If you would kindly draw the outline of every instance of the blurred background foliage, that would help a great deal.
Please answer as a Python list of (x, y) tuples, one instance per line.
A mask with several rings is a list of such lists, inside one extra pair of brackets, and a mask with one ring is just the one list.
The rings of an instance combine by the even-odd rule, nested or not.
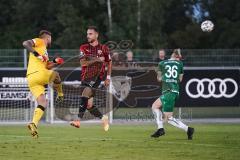
[[(31, 0), (1, 0), (0, 9), (0, 48), (5, 49), (9, 48), (14, 49), (22, 48), (22, 41), (36, 37), (41, 29), (49, 29), (53, 34), (53, 40), (52, 49), (77, 49), (80, 45), (86, 41), (86, 27), (89, 25), (95, 25), (99, 28), (101, 35), (101, 40), (103, 43), (110, 41), (132, 40), (134, 44), (133, 48), (138, 49), (176, 48), (176, 47), (192, 49), (209, 48), (239, 48), (240, 44), (240, 10), (240, 1), (236, 0), (76, 0), (51, 0), (47, 1)], [(215, 25), (215, 29), (210, 33), (205, 33), (201, 31), (200, 26), (201, 22), (209, 18)], [(110, 8), (107, 7), (109, 2)]]

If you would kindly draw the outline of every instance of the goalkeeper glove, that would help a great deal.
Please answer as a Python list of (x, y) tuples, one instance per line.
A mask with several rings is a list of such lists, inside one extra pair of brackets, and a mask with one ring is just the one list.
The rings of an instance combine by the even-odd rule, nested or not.
[(60, 57), (57, 57), (53, 59), (53, 62), (59, 65), (64, 63), (64, 59)]

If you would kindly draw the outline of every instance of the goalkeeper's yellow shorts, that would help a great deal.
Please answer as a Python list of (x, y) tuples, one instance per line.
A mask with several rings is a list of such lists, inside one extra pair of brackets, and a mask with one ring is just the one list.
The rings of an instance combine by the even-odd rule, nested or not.
[(45, 93), (45, 85), (49, 84), (51, 76), (52, 76), (53, 72), (52, 70), (45, 70), (41, 71), (37, 71), (33, 73), (28, 74), (27, 76), (28, 86), (31, 92), (35, 98), (36, 100), (40, 95)]

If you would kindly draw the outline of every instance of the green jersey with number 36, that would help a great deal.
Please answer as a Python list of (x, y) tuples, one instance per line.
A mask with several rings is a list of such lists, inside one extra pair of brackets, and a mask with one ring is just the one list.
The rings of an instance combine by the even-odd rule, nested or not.
[(183, 63), (180, 61), (174, 60), (168, 59), (170, 60), (165, 60), (160, 62), (158, 66), (159, 70), (162, 74), (162, 93), (169, 91), (174, 92), (179, 94), (179, 82), (180, 84), (179, 78), (180, 74), (183, 74)]

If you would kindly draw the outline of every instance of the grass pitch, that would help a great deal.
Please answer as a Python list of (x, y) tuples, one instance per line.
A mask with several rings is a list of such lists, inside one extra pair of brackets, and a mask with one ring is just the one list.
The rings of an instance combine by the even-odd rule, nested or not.
[(88, 160), (101, 160), (105, 159), (118, 160), (171, 160), (236, 160), (240, 157), (240, 124), (195, 124), (191, 125), (195, 128), (194, 140), (190, 141), (188, 140), (185, 132), (167, 125), (166, 128), (166, 135), (157, 139), (150, 138), (150, 136), (155, 130), (155, 125), (113, 125), (108, 132), (104, 132), (100, 125), (94, 125), (84, 124), (78, 129), (65, 125), (39, 125), (39, 139), (32, 139), (29, 134), (26, 126), (21, 125), (15, 126), (11, 125), (0, 126), (0, 159), (3, 160), (59, 160), (73, 160), (77, 159)]

